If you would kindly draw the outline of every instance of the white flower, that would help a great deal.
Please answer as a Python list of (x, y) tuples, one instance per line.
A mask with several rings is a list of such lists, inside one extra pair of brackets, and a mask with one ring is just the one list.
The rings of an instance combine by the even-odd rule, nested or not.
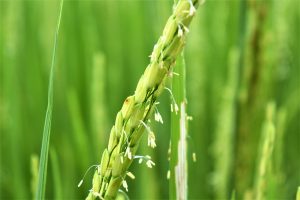
[(132, 157), (132, 154), (130, 150), (130, 146), (129, 148), (128, 146), (125, 152), (125, 157), (127, 154), (127, 156), (131, 161)]
[(183, 36), (183, 32), (179, 24), (178, 27), (178, 37), (182, 37)]
[(140, 165), (143, 161), (143, 158), (140, 158), (138, 162)]
[(196, 10), (191, 0), (189, 0), (190, 5), (189, 14), (191, 16), (193, 16), (196, 12)]
[(192, 4), (189, 11), (189, 15), (192, 16), (196, 13), (196, 10), (194, 6)]
[(155, 163), (151, 160), (149, 159), (146, 163), (147, 167), (152, 168), (152, 166), (155, 166)]
[(155, 121), (160, 122), (162, 124), (163, 124), (163, 120), (161, 115), (160, 114), (156, 108), (155, 116), (154, 114)]
[(129, 172), (125, 173), (132, 179), (135, 179), (135, 175), (134, 177), (133, 173)]
[(186, 26), (184, 26), (183, 24), (183, 27), (186, 33), (187, 32), (188, 34), (189, 30)]
[(128, 186), (126, 180), (123, 180), (122, 183), (123, 188), (124, 187), (127, 192), (128, 192)]
[(78, 188), (82, 185), (83, 181), (83, 179), (79, 182), (78, 187)]
[(151, 131), (149, 131), (148, 136), (148, 146), (152, 147), (150, 148), (155, 148), (156, 146), (155, 140), (155, 136), (153, 132)]
[(179, 110), (179, 108), (176, 102), (172, 92), (169, 88), (165, 87), (166, 90), (170, 93), (172, 101), (171, 106), (171, 112), (175, 111), (176, 115)]
[(156, 147), (155, 140), (155, 136), (153, 132), (150, 128), (150, 127), (145, 124), (142, 120), (140, 120), (141, 124), (145, 127), (148, 133), (148, 146), (152, 146), (150, 147), (154, 148)]

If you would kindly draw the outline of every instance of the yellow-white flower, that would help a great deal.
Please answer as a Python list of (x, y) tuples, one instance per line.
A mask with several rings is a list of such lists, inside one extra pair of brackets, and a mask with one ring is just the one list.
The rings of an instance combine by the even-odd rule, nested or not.
[(127, 156), (131, 161), (132, 157), (132, 154), (130, 150), (130, 147), (127, 147), (125, 152), (125, 156)]
[(156, 146), (155, 140), (155, 136), (153, 132), (154, 131), (149, 131), (148, 136), (148, 146), (152, 147), (150, 148), (155, 148)]
[(154, 115), (155, 121), (160, 122), (162, 124), (163, 124), (163, 120), (161, 115), (156, 108), (156, 111)]
[(129, 172), (125, 173), (132, 179), (135, 179), (135, 177), (133, 173)]
[(123, 188), (124, 187), (127, 192), (128, 192), (128, 186), (126, 180), (123, 180), (122, 183)]
[(149, 159), (146, 163), (147, 167), (152, 168), (152, 166), (155, 166), (155, 163), (151, 160)]

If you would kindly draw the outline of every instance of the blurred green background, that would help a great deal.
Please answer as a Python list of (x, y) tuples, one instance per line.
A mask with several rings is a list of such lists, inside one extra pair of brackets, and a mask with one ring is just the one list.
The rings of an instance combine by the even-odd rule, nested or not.
[[(251, 1), (225, 0), (207, 0), (199, 9), (190, 29), (186, 47), (188, 111), (193, 118), (189, 125), (189, 176), (188, 187), (189, 199), (229, 199), (234, 190), (237, 199), (252, 199), (257, 186), (257, 174), (260, 159), (264, 156), (260, 149), (264, 134), (268, 134), (264, 127), (271, 121), (275, 128), (275, 141), (262, 186), (267, 199), (295, 199), (297, 188), (300, 184), (300, 84), (299, 80), (300, 60), (300, 4), (298, 0), (255, 0)], [(58, 41), (57, 58), (54, 83), (54, 101), (46, 197), (50, 199), (81, 199), (86, 196), (91, 186), (91, 179), (93, 172), (88, 173), (81, 188), (76, 187), (89, 166), (99, 164), (102, 152), (108, 140), (108, 135), (116, 114), (125, 98), (133, 93), (138, 80), (149, 61), (148, 56), (161, 33), (164, 25), (172, 10), (173, 0), (120, 0), (110, 1), (106, 0), (68, 1), (64, 3), (61, 26)], [(41, 146), (43, 126), (46, 112), (48, 83), (55, 29), (59, 8), (59, 1), (19, 0), (1, 0), (0, 5), (0, 127), (0, 199), (32, 199), (35, 188), (37, 164)], [(169, 95), (166, 91), (160, 99), (159, 108), (164, 120), (164, 125), (157, 124), (154, 128), (157, 139), (157, 149), (148, 149), (145, 137), (137, 154), (150, 154), (157, 165), (152, 169), (134, 162), (130, 170), (136, 175), (136, 180), (129, 180), (129, 197), (133, 199), (168, 199), (168, 150), (170, 135), (170, 106)], [(197, 162), (192, 162), (192, 152), (197, 153)], [(273, 114), (265, 114), (268, 106), (273, 108)]]

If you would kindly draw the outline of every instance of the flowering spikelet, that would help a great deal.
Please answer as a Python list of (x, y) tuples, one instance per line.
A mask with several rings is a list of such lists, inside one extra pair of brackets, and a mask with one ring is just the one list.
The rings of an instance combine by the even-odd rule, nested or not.
[[(134, 158), (138, 158), (141, 163), (144, 159), (148, 168), (152, 168), (155, 164), (149, 156), (139, 157), (135, 156), (141, 136), (146, 128), (148, 135), (148, 145), (153, 148), (156, 146), (155, 139), (155, 135), (147, 125), (149, 119), (155, 110), (155, 104), (158, 97), (164, 89), (166, 80), (171, 72), (177, 58), (184, 46), (186, 41), (186, 35), (189, 31), (188, 27), (191, 21), (194, 16), (200, 0), (179, 0), (165, 26), (163, 32), (153, 50), (150, 57), (150, 62), (140, 79), (133, 95), (126, 98), (121, 109), (117, 114), (114, 126), (111, 130), (108, 146), (102, 155), (100, 169), (95, 171), (95, 176), (97, 180), (90, 191), (87, 199), (115, 199), (118, 191), (121, 185), (128, 191), (128, 186), (125, 180), (128, 170)], [(154, 117), (156, 121), (163, 123), (161, 116), (157, 110)], [(172, 109), (177, 113), (179, 109), (175, 101), (172, 104)]]
[(155, 148), (156, 147), (155, 138), (154, 132), (150, 131), (148, 134), (148, 146), (152, 147), (150, 148)]

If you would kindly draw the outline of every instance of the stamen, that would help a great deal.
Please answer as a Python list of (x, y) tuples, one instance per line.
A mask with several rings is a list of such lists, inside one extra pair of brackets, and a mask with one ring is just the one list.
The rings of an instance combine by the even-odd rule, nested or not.
[(162, 117), (159, 112), (156, 106), (155, 108), (155, 114), (154, 115), (155, 121), (160, 122), (162, 124), (163, 124), (163, 120)]
[(150, 148), (155, 148), (156, 146), (155, 140), (155, 136), (153, 132), (151, 131), (152, 132), (148, 133), (148, 146), (152, 147)]
[(183, 36), (183, 32), (180, 25), (178, 25), (178, 37), (182, 37)]
[(147, 167), (152, 168), (152, 166), (155, 166), (155, 164), (152, 160), (148, 160), (146, 163)]
[(133, 173), (129, 172), (125, 173), (132, 179), (135, 179), (135, 175), (134, 177)]
[(97, 167), (98, 169), (99, 165), (93, 165), (89, 167), (86, 171), (83, 177), (80, 181), (77, 186), (78, 186), (78, 189), (82, 184), (83, 182), (85, 177), (90, 170), (91, 169), (94, 167)]
[(193, 4), (192, 0), (189, 0), (190, 5), (189, 14), (191, 16), (193, 16), (196, 12), (196, 10)]
[(130, 150), (130, 147), (127, 147), (125, 153), (125, 157), (127, 154), (127, 156), (131, 161), (132, 157), (132, 154)]
[(123, 180), (122, 183), (123, 188), (124, 187), (127, 192), (128, 192), (128, 186), (126, 180)]
[(173, 107), (174, 105), (175, 114), (176, 112), (176, 115), (179, 110), (179, 108), (176, 102), (171, 90), (169, 88), (165, 87), (166, 90), (170, 93), (172, 101), (171, 108), (171, 112), (173, 112)]

